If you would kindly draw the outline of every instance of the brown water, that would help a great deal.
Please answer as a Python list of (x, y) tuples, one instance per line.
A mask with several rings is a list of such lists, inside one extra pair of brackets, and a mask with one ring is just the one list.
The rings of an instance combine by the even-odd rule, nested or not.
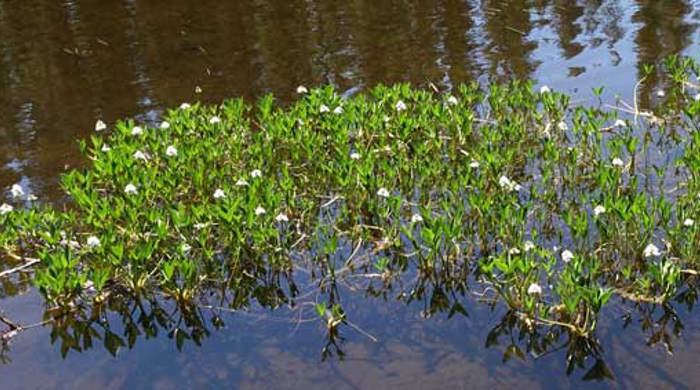
[[(643, 63), (655, 63), (668, 54), (700, 55), (697, 26), (700, 2), (677, 0), (402, 1), (260, 0), (214, 1), (110, 1), (0, 0), (0, 189), (19, 181), (46, 201), (61, 201), (56, 181), (65, 168), (83, 165), (75, 140), (89, 135), (97, 118), (110, 122), (127, 116), (155, 122), (166, 108), (188, 101), (216, 102), (226, 97), (241, 96), (252, 99), (272, 91), (283, 103), (292, 98), (297, 85), (335, 84), (342, 90), (359, 90), (380, 83), (404, 81), (447, 89), (461, 82), (529, 78), (575, 95), (579, 103), (591, 99), (591, 87), (606, 85), (605, 99), (629, 98)], [(321, 357), (327, 338), (319, 321), (299, 322), (287, 310), (221, 314), (226, 326), (218, 331), (211, 325), (211, 312), (201, 312), (209, 333), (200, 346), (185, 340), (181, 353), (168, 333), (178, 324), (159, 327), (158, 337), (136, 336), (133, 349), (121, 348), (114, 358), (98, 339), (81, 353), (73, 349), (62, 359), (61, 341), (76, 333), (84, 341), (84, 326), (35, 328), (20, 335), (0, 355), (0, 388), (176, 388), (245, 387), (298, 388), (335, 386), (340, 388), (523, 387), (541, 388), (590, 386), (649, 387), (700, 387), (700, 323), (695, 312), (679, 309), (677, 317), (657, 308), (640, 308), (623, 331), (625, 311), (612, 308), (599, 335), (603, 350), (584, 359), (582, 367), (567, 374), (564, 350), (535, 358), (532, 354), (502, 362), (510, 341), (508, 328), (496, 346), (486, 340), (505, 314), (465, 299), (470, 317), (437, 315), (425, 320), (421, 314), (432, 302), (401, 303), (393, 299), (366, 298), (361, 292), (342, 291), (352, 321), (371, 337), (349, 328), (338, 343), (345, 356)], [(41, 298), (26, 284), (0, 280), (0, 311), (20, 323), (38, 322), (44, 309)], [(131, 305), (128, 310), (117, 311), (90, 325), (123, 337), (140, 313)], [(646, 342), (667, 331), (675, 352), (671, 357), (661, 343)], [(645, 106), (657, 80), (642, 85), (640, 104)], [(671, 334), (680, 319), (685, 326), (679, 338)]]

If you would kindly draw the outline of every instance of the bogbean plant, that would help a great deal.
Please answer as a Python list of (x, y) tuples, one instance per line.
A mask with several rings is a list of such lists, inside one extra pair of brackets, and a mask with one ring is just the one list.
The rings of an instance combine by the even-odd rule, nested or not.
[[(80, 143), (92, 166), (65, 174), (61, 183), (71, 201), (66, 212), (49, 208), (15, 209), (0, 214), (0, 243), (8, 255), (39, 258), (33, 281), (49, 302), (66, 306), (79, 302), (99, 304), (115, 294), (134, 296), (156, 293), (186, 306), (218, 294), (232, 309), (248, 305), (251, 299), (271, 308), (288, 302), (297, 294), (294, 272), (302, 263), (323, 284), (349, 274), (380, 273), (379, 288), (391, 288), (393, 280), (417, 273), (420, 286), (428, 282), (465, 293), (468, 280), (473, 290), (494, 294), (529, 329), (545, 326), (561, 327), (582, 338), (592, 337), (602, 308), (616, 295), (622, 301), (666, 303), (691, 282), (700, 268), (700, 160), (700, 108), (691, 79), (699, 67), (690, 59), (670, 58), (666, 64), (668, 94), (653, 111), (626, 112), (601, 106), (573, 106), (568, 95), (520, 81), (485, 87), (475, 84), (460, 85), (449, 94), (412, 88), (408, 85), (378, 86), (363, 94), (344, 99), (330, 86), (302, 93), (298, 100), (285, 108), (266, 95), (254, 107), (237, 98), (218, 105), (185, 104), (166, 113), (163, 123), (151, 127), (126, 120)], [(319, 302), (315, 308), (333, 329), (348, 316), (337, 303)], [(340, 260), (342, 242), (354, 253)]]

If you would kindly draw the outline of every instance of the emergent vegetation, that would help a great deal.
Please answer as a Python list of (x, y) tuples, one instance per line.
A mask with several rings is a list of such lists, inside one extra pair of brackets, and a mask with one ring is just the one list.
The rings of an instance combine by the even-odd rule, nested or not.
[[(411, 298), (425, 282), (462, 295), (471, 290), (507, 307), (523, 329), (558, 328), (584, 339), (593, 337), (601, 310), (615, 296), (617, 302), (666, 303), (694, 285), (700, 260), (700, 142), (700, 105), (692, 81), (700, 68), (691, 60), (672, 58), (666, 62), (666, 89), (652, 112), (635, 106), (573, 106), (568, 95), (516, 81), (506, 85), (461, 85), (449, 93), (416, 89), (407, 85), (379, 86), (366, 93), (343, 99), (332, 87), (300, 91), (298, 102), (280, 108), (272, 96), (263, 97), (254, 108), (237, 98), (217, 106), (185, 105), (168, 112), (162, 123), (151, 127), (125, 120), (113, 126), (96, 125), (97, 134), (81, 145), (92, 166), (67, 173), (61, 183), (71, 201), (65, 210), (39, 206), (25, 208), (16, 200), (0, 208), (0, 248), (19, 265), (32, 261), (34, 283), (53, 307), (98, 306), (117, 296), (156, 296), (184, 307), (196, 303), (240, 309), (254, 301), (271, 308), (288, 303), (299, 291), (295, 279), (299, 269), (309, 273), (320, 288), (347, 277), (364, 278), (374, 291), (386, 291), (419, 280), (402, 295)], [(352, 317), (335, 302), (318, 301), (315, 308), (331, 331)], [(451, 312), (466, 310), (460, 306), (451, 306)], [(13, 195), (23, 198), (21, 187)]]

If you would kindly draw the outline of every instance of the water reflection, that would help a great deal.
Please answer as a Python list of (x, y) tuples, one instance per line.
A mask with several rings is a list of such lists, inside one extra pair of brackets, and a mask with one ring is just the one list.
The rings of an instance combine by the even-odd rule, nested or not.
[[(606, 84), (611, 97), (618, 93), (629, 97), (644, 64), (655, 63), (668, 54), (681, 52), (697, 54), (697, 2), (686, 0), (536, 0), (440, 0), (419, 2), (363, 1), (338, 2), (313, 0), (216, 2), (172, 1), (165, 9), (160, 2), (138, 0), (106, 2), (27, 0), (0, 4), (0, 188), (19, 182), (48, 201), (61, 200), (56, 178), (68, 166), (83, 165), (74, 140), (88, 135), (98, 117), (110, 122), (126, 116), (154, 122), (166, 108), (190, 100), (216, 101), (238, 95), (251, 99), (269, 91), (288, 102), (297, 85), (337, 84), (340, 90), (403, 81), (424, 85), (432, 82), (443, 88), (469, 80), (501, 80), (513, 77), (533, 78), (563, 90), (580, 91), (584, 100), (590, 87)], [(334, 372), (349, 376), (361, 369), (370, 372), (363, 385), (379, 384), (383, 375), (394, 372), (405, 378), (429, 377), (422, 384), (448, 383), (460, 369), (491, 385), (488, 378), (508, 373), (514, 384), (537, 384), (541, 379), (519, 375), (513, 362), (525, 357), (523, 365), (551, 354), (555, 372), (564, 362), (583, 379), (610, 379), (631, 366), (651, 368), (659, 362), (638, 356), (648, 353), (612, 337), (615, 324), (599, 344), (570, 337), (565, 330), (554, 327), (534, 334), (510, 313), (486, 310), (467, 289), (468, 272), (418, 281), (408, 290), (375, 282), (323, 290), (324, 302), (342, 301), (351, 322), (379, 339), (395, 343), (376, 353), (389, 361), (402, 354), (416, 357), (400, 368), (357, 363), (363, 356), (370, 359), (374, 350), (363, 343), (370, 339), (347, 323), (329, 332), (315, 314), (312, 300), (298, 298), (287, 285), (258, 286), (257, 295), (248, 290), (224, 310), (208, 301), (196, 307), (182, 307), (157, 297), (139, 300), (118, 295), (102, 308), (79, 308), (69, 313), (46, 313), (57, 352), (71, 356), (99, 345), (112, 353), (118, 348), (137, 348), (138, 341), (167, 335), (178, 349), (213, 338), (231, 337), (235, 330), (215, 331), (218, 327), (232, 322), (243, 328), (251, 317), (231, 310), (278, 308), (275, 314), (286, 327), (290, 318), (306, 328), (304, 340), (327, 336), (322, 345), (296, 346), (306, 353), (296, 355), (277, 343), (254, 338), (265, 346), (257, 365), (244, 366), (245, 356), (227, 356), (241, 372), (240, 383), (252, 386), (286, 380), (283, 367), (259, 368), (265, 365), (286, 364), (309, 373), (307, 378), (328, 379), (328, 375), (309, 361), (326, 347), (331, 362), (345, 353), (346, 364)], [(628, 306), (620, 315), (653, 345), (670, 351), (684, 327), (677, 312), (689, 312), (697, 298), (696, 288), (688, 288), (679, 298), (681, 309), (651, 305)], [(0, 301), (10, 315), (41, 304), (32, 293), (27, 273), (0, 280)], [(463, 343), (443, 357), (441, 369), (424, 367), (426, 349), (437, 355), (455, 341)], [(640, 88), (640, 105), (649, 106), (654, 90), (663, 82), (653, 73)], [(668, 367), (654, 372), (667, 384), (677, 375), (690, 384), (695, 379)], [(416, 334), (425, 340), (430, 330), (444, 335), (442, 340), (412, 343)], [(0, 354), (6, 360), (16, 356), (21, 337)], [(34, 329), (26, 333), (43, 345), (46, 335)], [(487, 344), (491, 361), (474, 358)], [(418, 312), (433, 319), (414, 322)], [(464, 341), (465, 321), (473, 335)], [(13, 266), (3, 261), (0, 270)], [(230, 346), (221, 355), (232, 354)]]
[[(635, 40), (638, 47), (638, 70), (645, 64), (653, 63), (658, 58), (681, 52), (692, 44), (692, 35), (697, 27), (697, 22), (691, 23), (688, 16), (693, 14), (693, 6), (687, 1), (675, 1), (664, 0), (660, 1), (638, 1), (639, 8), (632, 18), (639, 26)], [(649, 77), (649, 82), (643, 84), (642, 103), (648, 105), (650, 96), (654, 86), (658, 81), (658, 73), (656, 72)], [(638, 77), (644, 76), (640, 70)]]
[[(456, 83), (484, 77), (532, 77), (564, 89), (587, 90), (609, 77), (615, 93), (629, 94), (642, 64), (654, 63), (667, 54), (685, 51), (695, 43), (697, 5), (685, 0), (645, 1), (469, 1), (447, 0), (416, 3), (387, 2), (269, 1), (241, 1), (229, 4), (177, 1), (164, 10), (157, 2), (139, 1), (88, 3), (76, 0), (61, 3), (35, 0), (14, 4), (0, 3), (0, 153), (3, 165), (13, 160), (28, 161), (24, 174), (42, 184), (42, 193), (56, 200), (56, 177), (66, 165), (80, 164), (73, 139), (86, 136), (98, 116), (109, 121), (131, 115), (154, 121), (163, 109), (194, 98), (214, 102), (226, 96), (242, 95), (251, 98), (270, 91), (288, 100), (298, 84), (336, 83), (341, 89), (407, 80), (419, 84), (435, 83), (447, 88)], [(658, 80), (651, 79), (643, 86), (642, 103), (648, 104), (647, 96)], [(0, 170), (0, 183), (11, 183), (16, 173)], [(202, 87), (204, 94), (193, 94), (196, 85)], [(622, 82), (612, 75), (627, 75)]]
[[(618, 339), (644, 338), (649, 352), (656, 346), (672, 354), (684, 328), (683, 317), (689, 318), (698, 297), (698, 290), (693, 280), (669, 304), (630, 303), (620, 302), (605, 310), (619, 311), (600, 316), (605, 323), (594, 337), (581, 337), (562, 326), (535, 326), (516, 312), (505, 309), (489, 292), (469, 291), (469, 269), (458, 267), (450, 273), (437, 271), (428, 275), (414, 275), (411, 270), (390, 279), (367, 271), (338, 272), (338, 278), (328, 279), (321, 274), (314, 282), (298, 272), (294, 280), (292, 275), (267, 275), (263, 269), (253, 282), (234, 290), (213, 288), (194, 303), (176, 302), (153, 292), (136, 297), (115, 289), (102, 305), (78, 305), (64, 310), (50, 309), (35, 324), (21, 324), (6, 316), (0, 318), (1, 349), (0, 360), (12, 367), (14, 342), (39, 331), (35, 328), (47, 329), (54, 354), (75, 359), (78, 352), (134, 359), (126, 350), (141, 349), (146, 341), (172, 345), (171, 351), (190, 352), (206, 345), (209, 338), (233, 337), (239, 341), (221, 348), (261, 360), (252, 364), (258, 372), (287, 361), (278, 356), (291, 353), (287, 358), (302, 367), (323, 360), (323, 367), (361, 359), (357, 354), (358, 343), (366, 348), (381, 350), (394, 343), (395, 352), (385, 352), (394, 360), (408, 348), (439, 356), (447, 345), (460, 355), (468, 356), (486, 348), (486, 356), (468, 364), (476, 369), (499, 370), (500, 365), (515, 372), (534, 363), (554, 366), (554, 370), (573, 377), (559, 380), (615, 381), (620, 374), (624, 381), (635, 380), (629, 374), (610, 365), (609, 361), (626, 362), (645, 352), (632, 341), (621, 351), (613, 346)], [(317, 302), (342, 305), (343, 319), (331, 325), (332, 316), (317, 313)], [(246, 372), (246, 365), (240, 361), (227, 369), (226, 377), (233, 375), (244, 381), (260, 377)], [(673, 382), (666, 372), (652, 366), (641, 377)], [(4, 280), (4, 292), (24, 289), (25, 277)], [(343, 380), (334, 372), (316, 373), (316, 379)], [(258, 345), (281, 350), (266, 358)], [(378, 362), (378, 369), (390, 369), (390, 363)], [(630, 328), (622, 338), (616, 327)], [(288, 349), (290, 341), (301, 346)], [(243, 343), (239, 337), (252, 339)], [(536, 382), (545, 379), (535, 375)], [(95, 354), (92, 349), (106, 351)]]
[[(225, 96), (241, 95), (251, 98), (272, 90), (286, 100), (298, 84), (334, 83), (344, 89), (354, 86), (407, 81), (422, 84), (433, 82), (446, 86), (483, 76), (536, 78), (585, 89), (598, 83), (580, 85), (580, 76), (593, 68), (603, 67), (600, 73), (615, 73), (623, 58), (631, 63), (621, 66), (639, 69), (643, 63), (654, 63), (667, 54), (684, 51), (693, 45), (695, 5), (683, 0), (649, 1), (490, 1), (480, 2), (449, 0), (417, 3), (381, 2), (354, 2), (343, 5), (326, 1), (244, 1), (233, 4), (206, 4), (183, 1), (174, 2), (166, 9), (154, 2), (132, 1), (91, 4), (75, 0), (62, 3), (36, 0), (0, 5), (0, 104), (2, 147), (0, 154), (6, 162), (25, 153), (31, 162), (28, 175), (51, 184), (63, 165), (76, 163), (73, 139), (86, 135), (97, 116), (112, 120), (125, 116), (141, 116), (153, 120), (163, 108), (190, 99), (218, 100)], [(541, 65), (565, 62), (569, 71), (542, 72)], [(206, 92), (201, 96), (194, 96), (193, 91), (198, 84)], [(578, 83), (562, 81), (561, 75), (579, 78)], [(635, 80), (630, 73), (624, 82), (628, 88)]]

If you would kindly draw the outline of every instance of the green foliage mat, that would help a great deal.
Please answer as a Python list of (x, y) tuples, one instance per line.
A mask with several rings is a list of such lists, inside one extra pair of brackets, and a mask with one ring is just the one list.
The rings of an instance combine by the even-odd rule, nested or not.
[[(693, 289), (700, 261), (700, 158), (699, 103), (692, 81), (698, 67), (692, 60), (672, 58), (664, 64), (667, 89), (652, 112), (629, 106), (572, 106), (569, 96), (545, 88), (536, 92), (529, 81), (483, 87), (476, 84), (458, 86), (451, 94), (416, 89), (407, 85), (381, 86), (351, 98), (342, 98), (330, 87), (300, 93), (300, 98), (288, 107), (277, 106), (272, 96), (263, 97), (254, 107), (237, 98), (215, 106), (195, 104), (168, 111), (164, 123), (151, 127), (125, 121), (104, 129), (81, 146), (92, 166), (65, 174), (61, 184), (71, 201), (65, 211), (46, 206), (21, 207), (21, 197), (0, 209), (0, 246), (9, 261), (35, 261), (33, 281), (51, 306), (99, 305), (115, 296), (158, 296), (182, 305), (215, 300), (234, 310), (255, 302), (271, 308), (291, 302), (299, 292), (294, 276), (301, 271), (321, 288), (354, 277), (376, 292), (398, 289), (402, 278), (461, 296), (472, 291), (508, 308), (523, 329), (558, 327), (583, 338), (592, 337), (602, 308), (616, 295), (621, 301), (663, 304)], [(315, 310), (332, 331), (348, 316), (336, 302), (320, 300)], [(462, 305), (436, 300), (436, 311), (464, 312)], [(404, 295), (421, 294), (422, 288), (407, 288)]]

